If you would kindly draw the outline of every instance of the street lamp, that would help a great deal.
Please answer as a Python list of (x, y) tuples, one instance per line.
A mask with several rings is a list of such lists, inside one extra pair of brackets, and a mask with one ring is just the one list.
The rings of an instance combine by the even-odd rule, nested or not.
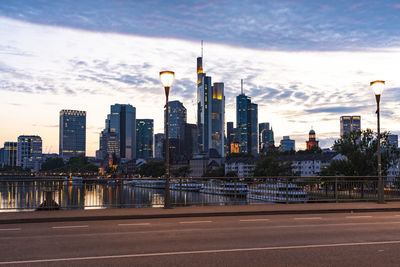
[(166, 102), (165, 108), (166, 108), (165, 126), (166, 144), (165, 152), (166, 170), (165, 194), (164, 208), (171, 208), (170, 197), (170, 173), (169, 150), (169, 115), (168, 98), (171, 85), (172, 86), (174, 79), (174, 72), (170, 71), (161, 71), (160, 74), (160, 80), (165, 90)]
[(377, 144), (378, 168), (378, 204), (384, 204), (384, 188), (382, 176), (381, 165), (381, 149), (380, 145), (381, 141), (380, 128), (380, 98), (384, 88), (385, 82), (386, 81), (382, 81), (378, 80), (370, 83), (370, 85), (372, 88), (376, 97), (377, 109), (376, 113), (377, 115), (377, 136), (378, 140)]

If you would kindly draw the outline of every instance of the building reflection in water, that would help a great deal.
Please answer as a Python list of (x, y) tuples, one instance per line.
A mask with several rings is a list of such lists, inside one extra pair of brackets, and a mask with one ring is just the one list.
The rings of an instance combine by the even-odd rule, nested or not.
[[(147, 207), (164, 207), (164, 189), (145, 188), (135, 187), (131, 185), (124, 185), (120, 183), (83, 183), (81, 182), (73, 183), (65, 181), (47, 182), (40, 181), (20, 182), (0, 182), (0, 211), (27, 210), (31, 210), (37, 208), (44, 200), (44, 192), (47, 190), (52, 190), (54, 199), (63, 209), (89, 209), (112, 208)], [(171, 200), (174, 205), (180, 206), (197, 205), (195, 206), (212, 205), (247, 204), (251, 201), (247, 199), (235, 199), (226, 196), (206, 194), (195, 192), (171, 190)]]

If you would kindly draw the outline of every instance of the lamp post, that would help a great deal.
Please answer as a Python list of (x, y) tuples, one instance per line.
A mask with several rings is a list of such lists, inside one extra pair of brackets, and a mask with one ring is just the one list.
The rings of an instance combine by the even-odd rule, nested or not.
[(174, 79), (174, 72), (170, 71), (161, 71), (160, 74), (160, 80), (165, 90), (166, 102), (165, 109), (166, 107), (165, 126), (165, 142), (166, 140), (165, 147), (165, 152), (166, 172), (165, 193), (164, 208), (171, 208), (170, 197), (170, 173), (169, 150), (169, 113), (168, 100), (170, 88), (172, 86)]
[(384, 88), (385, 82), (386, 81), (382, 81), (378, 80), (370, 83), (370, 85), (372, 88), (374, 92), (376, 98), (377, 108), (376, 115), (377, 113), (377, 136), (378, 140), (377, 144), (378, 168), (378, 204), (384, 204), (384, 188), (382, 176), (381, 163), (381, 144), (380, 146), (381, 141), (380, 128), (380, 98)]

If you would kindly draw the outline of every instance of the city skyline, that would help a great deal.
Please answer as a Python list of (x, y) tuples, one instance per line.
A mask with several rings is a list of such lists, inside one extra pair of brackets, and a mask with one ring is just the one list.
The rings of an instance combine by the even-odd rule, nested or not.
[[(396, 63), (400, 58), (400, 46), (394, 29), (390, 29), (389, 22), (378, 22), (383, 10), (371, 17), (378, 26), (374, 29), (372, 23), (367, 23), (365, 35), (359, 34), (356, 41), (348, 39), (350, 32), (348, 28), (339, 39), (344, 41), (342, 48), (335, 39), (328, 39), (321, 29), (317, 29), (320, 39), (308, 43), (288, 30), (289, 39), (271, 36), (271, 42), (265, 42), (249, 35), (249, 43), (242, 40), (238, 34), (217, 38), (211, 38), (228, 27), (224, 25), (211, 31), (212, 26), (202, 25), (205, 33), (185, 38), (176, 31), (186, 32), (181, 27), (174, 31), (165, 31), (164, 36), (156, 33), (150, 36), (134, 30), (124, 31), (117, 25), (114, 30), (108, 29), (91, 15), (76, 12), (94, 23), (90, 30), (84, 22), (60, 16), (54, 24), (55, 16), (49, 15), (40, 18), (34, 3), (14, 3), (0, 4), (0, 33), (4, 41), (0, 49), (2, 56), (0, 63), (0, 96), (3, 101), (0, 112), (9, 116), (0, 116), (0, 123), (5, 126), (0, 132), (0, 143), (17, 140), (19, 135), (38, 135), (42, 137), (44, 153), (58, 152), (58, 114), (61, 109), (87, 110), (87, 156), (94, 156), (99, 144), (99, 134), (104, 127), (104, 119), (108, 113), (108, 107), (116, 103), (129, 104), (135, 107), (139, 118), (154, 119), (154, 133), (163, 132), (163, 89), (158, 80), (159, 71), (167, 68), (175, 71), (176, 81), (170, 91), (170, 100), (180, 100), (187, 109), (188, 123), (196, 123), (196, 59), (200, 52), (200, 40), (204, 38), (204, 72), (212, 75), (213, 81), (224, 82), (226, 114), (225, 122), (236, 121), (235, 98), (240, 92), (240, 79), (244, 78), (244, 92), (259, 106), (258, 122), (269, 122), (273, 127), (276, 141), (287, 135), (296, 140), (299, 149), (304, 149), (310, 127), (315, 129), (321, 147), (330, 147), (339, 136), (339, 117), (346, 115), (362, 115), (362, 128), (376, 128), (375, 101), (369, 82), (378, 79), (387, 80), (387, 88), (383, 93), (381, 102), (382, 116), (381, 127), (395, 134), (400, 134), (398, 99), (400, 83), (396, 71)], [(332, 8), (335, 17), (335, 10), (344, 5), (348, 7), (343, 15), (350, 21), (352, 12), (358, 16), (371, 16), (371, 12), (364, 15), (360, 12), (371, 6), (369, 2), (356, 6), (354, 1), (353, 11), (349, 11), (352, 5), (340, 3)], [(264, 6), (280, 6), (284, 16), (294, 12), (294, 7), (287, 2), (281, 4), (268, 2)], [(262, 21), (257, 11), (251, 9), (254, 13), (254, 28), (275, 23)], [(157, 15), (149, 9), (146, 14), (152, 19), (143, 26), (156, 28)], [(343, 24), (362, 32), (361, 27), (344, 19)], [(307, 24), (301, 24), (307, 32), (307, 25), (317, 25), (317, 19), (313, 16)], [(74, 5), (61, 1), (55, 5), (68, 5), (67, 16)], [(239, 31), (249, 32), (244, 27), (244, 22), (234, 24), (241, 27)], [(340, 27), (331, 26), (332, 33), (340, 33)], [(217, 12), (220, 6), (209, 6), (210, 12)], [(20, 7), (20, 16), (13, 10), (12, 6)], [(278, 21), (275, 27), (292, 24)], [(373, 30), (378, 33), (376, 42), (371, 36)], [(396, 9), (395, 2), (389, 2), (387, 6)], [(304, 17), (290, 18), (304, 23)], [(297, 48), (291, 39), (300, 41)], [(138, 6), (142, 7), (147, 5), (141, 1)], [(165, 24), (175, 25), (170, 19)], [(245, 16), (250, 11), (244, 8)], [(110, 14), (115, 11), (111, 5)], [(195, 6), (187, 12), (194, 12)]]

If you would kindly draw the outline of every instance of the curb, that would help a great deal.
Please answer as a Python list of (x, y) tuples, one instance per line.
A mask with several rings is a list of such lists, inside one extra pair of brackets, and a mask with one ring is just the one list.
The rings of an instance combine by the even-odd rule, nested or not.
[(6, 219), (0, 220), (0, 224), (12, 224), (35, 223), (58, 222), (85, 221), (110, 220), (142, 219), (154, 219), (171, 218), (210, 217), (233, 216), (243, 216), (266, 215), (279, 215), (302, 214), (317, 214), (340, 213), (354, 213), (377, 212), (393, 212), (400, 211), (400, 208), (373, 208), (369, 209), (332, 209), (310, 210), (288, 210), (268, 211), (264, 211), (220, 212), (192, 213), (179, 213), (167, 214), (121, 215), (99, 216), (62, 217), (34, 218)]

